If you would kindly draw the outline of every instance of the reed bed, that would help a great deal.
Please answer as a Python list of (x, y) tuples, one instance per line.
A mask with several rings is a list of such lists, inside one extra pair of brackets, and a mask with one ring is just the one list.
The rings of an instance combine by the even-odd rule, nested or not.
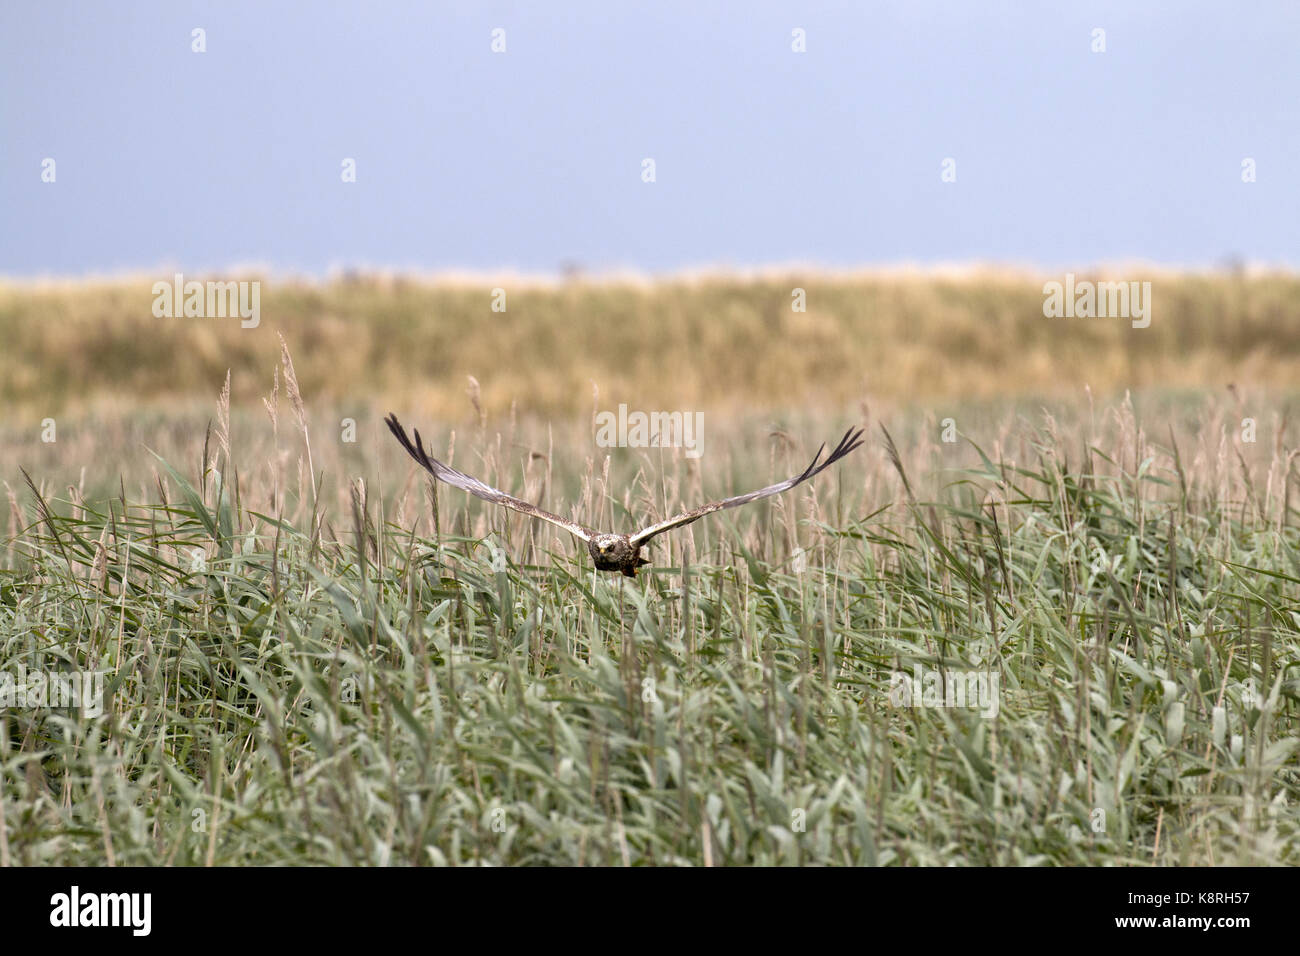
[[(423, 428), (438, 454), (508, 491), (600, 527), (627, 530), (678, 508), (800, 471), (820, 443), (854, 422), (871, 426), (873, 440), (813, 485), (660, 538), (637, 580), (601, 575), (563, 533), (430, 483), (405, 460), (370, 409), (316, 401), (282, 344), (266, 401), (247, 400), (239, 370), (210, 411), (146, 433), (85, 428), (89, 484), (65, 443), (61, 461), (6, 475), (10, 524), (0, 559), (0, 670), (104, 672), (105, 710), (18, 706), (0, 710), (0, 864), (1152, 865), (1300, 863), (1297, 702), (1300, 698), (1300, 563), (1289, 399), (1250, 389), (1185, 396), (1141, 393), (1095, 402), (1085, 393), (1052, 407), (965, 404), (946, 442), (942, 406), (849, 405), (850, 412), (741, 416), (712, 425), (703, 459), (672, 450), (594, 449), (585, 412), (555, 424), (500, 412), (472, 387), (454, 422)], [(975, 674), (994, 680), (992, 707), (944, 706), (945, 692)], [(898, 699), (902, 674), (937, 685), (941, 702)], [(338, 440), (343, 412), (355, 417), (358, 441)], [(1242, 418), (1259, 415), (1257, 441), (1242, 441)], [(115, 460), (133, 474), (102, 488)]]

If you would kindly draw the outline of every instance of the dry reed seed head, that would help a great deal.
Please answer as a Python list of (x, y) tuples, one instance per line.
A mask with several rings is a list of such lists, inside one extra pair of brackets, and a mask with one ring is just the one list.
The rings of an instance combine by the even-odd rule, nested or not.
[(273, 388), (269, 399), (264, 397), (262, 401), (272, 425), (273, 433), (278, 434), (278, 405), (279, 383), (279, 365), (273, 366)]
[(10, 538), (16, 538), (25, 524), (15, 491), (8, 481), (4, 481), (7, 496), (10, 508)]
[(793, 435), (787, 430), (778, 427), (774, 427), (769, 430), (769, 437), (772, 441), (774, 451), (778, 446), (789, 454), (797, 449), (797, 443)]
[(218, 439), (228, 465), (231, 459), (230, 432), (230, 406), (231, 372), (228, 368), (222, 389), (217, 402), (218, 432)]
[(486, 417), (481, 404), (481, 394), (480, 383), (473, 375), (467, 376), (468, 382), (466, 393), (477, 415), (480, 427), (484, 427), (486, 422)]
[(105, 539), (107, 532), (107, 526), (97, 542), (93, 559), (87, 582), (98, 590), (104, 591), (107, 580), (107, 550), (105, 546)]
[(285, 374), (286, 390), (297, 419), (299, 426), (305, 433), (307, 429), (307, 415), (292, 361), (286, 342), (281, 334), (281, 358)]

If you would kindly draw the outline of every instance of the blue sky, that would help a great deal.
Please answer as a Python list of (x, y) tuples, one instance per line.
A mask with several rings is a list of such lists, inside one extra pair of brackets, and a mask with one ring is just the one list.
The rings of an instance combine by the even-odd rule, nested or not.
[[(4, 2), (0, 13), (0, 274), (18, 276), (218, 269), (248, 262), (318, 276), (340, 266), (552, 272), (567, 262), (595, 271), (759, 266), (799, 261), (835, 267), (973, 261), (1068, 267), (1125, 259), (1204, 267), (1232, 259), (1300, 266), (1300, 2), (945, 3), (723, 2), (584, 3)], [(343, 158), (356, 158), (357, 182), (340, 181)], [(206, 53), (191, 52), (193, 28), (206, 30)], [(790, 50), (795, 27), (806, 30), (807, 53)], [(506, 53), (493, 54), (491, 30), (505, 29)], [(941, 182), (941, 163), (956, 160), (957, 182)], [(1106, 52), (1090, 52), (1095, 27), (1105, 29)], [(1240, 181), (1245, 157), (1256, 162), (1257, 182)], [(56, 183), (40, 181), (46, 157), (56, 160)], [(655, 159), (655, 183), (641, 181), (646, 157)]]

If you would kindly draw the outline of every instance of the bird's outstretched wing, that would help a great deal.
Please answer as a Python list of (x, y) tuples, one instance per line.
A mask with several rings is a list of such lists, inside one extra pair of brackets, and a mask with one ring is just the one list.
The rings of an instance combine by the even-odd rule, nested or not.
[(762, 489), (717, 501), (678, 515), (642, 529), (630, 538), (631, 545), (639, 547), (654, 537), (669, 530), (689, 524), (707, 515), (720, 510), (739, 506), (784, 492), (815, 476), (860, 446), (863, 429), (850, 429), (824, 462), (820, 461), (825, 445), (821, 447), (810, 465), (803, 473)]
[(539, 508), (526, 501), (508, 495), (431, 457), (424, 448), (418, 430), (414, 430), (414, 444), (394, 415), (390, 413), (385, 422), (408, 454), (438, 480), (463, 490), (483, 500), (504, 506), (527, 515), (544, 520), (564, 529), (585, 542), (589, 542), (595, 533), (592, 529), (567, 520)]

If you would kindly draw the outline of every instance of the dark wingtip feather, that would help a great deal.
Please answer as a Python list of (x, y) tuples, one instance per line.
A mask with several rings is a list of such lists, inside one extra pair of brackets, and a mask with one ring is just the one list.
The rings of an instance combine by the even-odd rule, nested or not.
[(428, 453), (423, 444), (421, 435), (418, 429), (413, 429), (416, 460), (420, 462), (423, 466), (431, 472), (437, 474), (438, 472), (434, 466)]
[(385, 421), (393, 434), (410, 457), (427, 470), (434, 471), (427, 454), (423, 448), (418, 429), (414, 430), (415, 440), (414, 444), (394, 414), (390, 413)]
[(822, 452), (820, 449), (818, 455), (803, 475), (799, 477), (798, 481), (803, 481), (820, 473), (849, 454), (863, 443), (862, 438), (864, 430), (860, 428), (856, 430), (849, 428), (826, 460), (818, 463)]
[(801, 482), (815, 474), (820, 470), (819, 463), (821, 457), (825, 450), (825, 444), (823, 443), (814, 457), (811, 463), (799, 477), (796, 482)]
[(843, 457), (862, 445), (865, 441), (864, 437), (865, 429), (859, 428), (855, 431), (850, 428), (851, 438), (846, 433), (846, 438), (849, 444), (842, 452), (841, 457)]

